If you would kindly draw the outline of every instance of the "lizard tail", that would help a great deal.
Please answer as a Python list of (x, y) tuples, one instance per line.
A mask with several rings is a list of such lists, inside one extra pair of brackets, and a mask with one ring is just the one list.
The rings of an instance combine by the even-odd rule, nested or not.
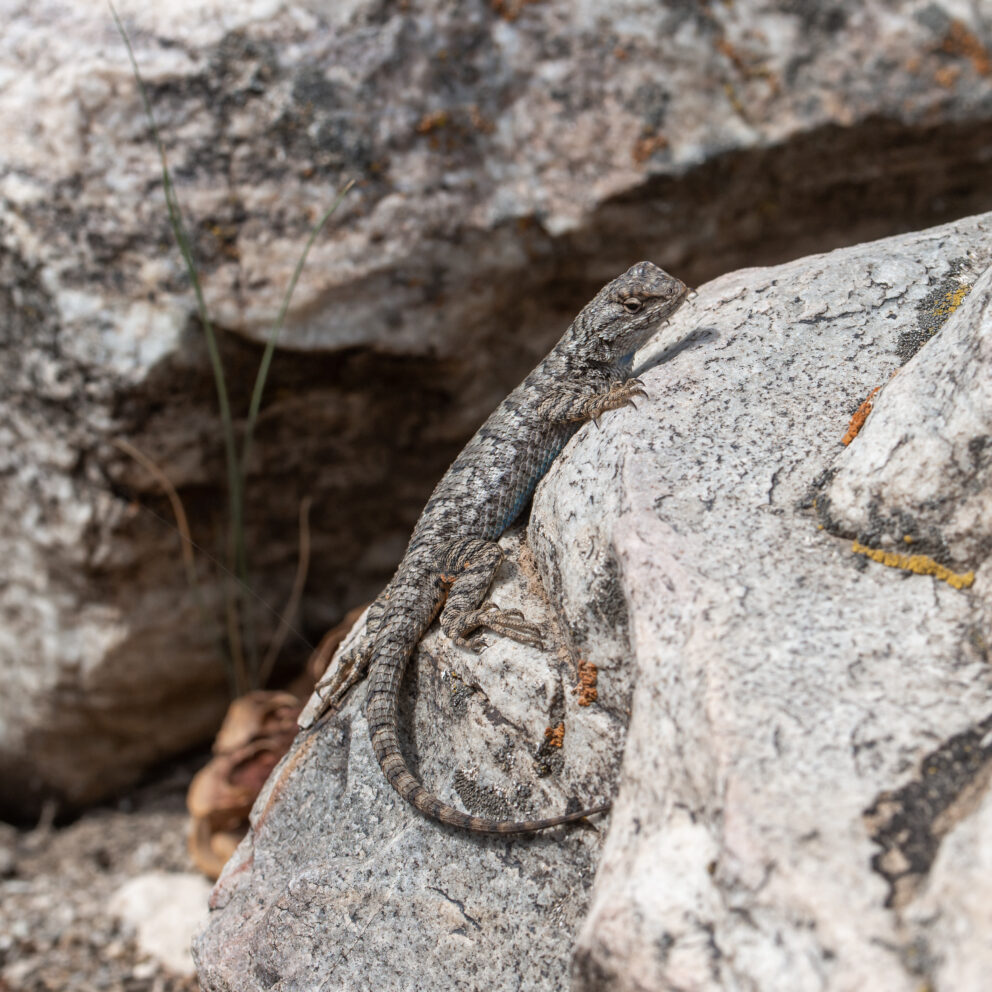
[[(442, 823), (479, 833), (508, 835), (532, 832), (580, 820), (592, 815), (608, 811), (611, 804), (606, 803), (549, 818), (515, 821), (494, 820), (470, 815), (445, 803), (428, 791), (410, 771), (400, 749), (396, 728), (399, 688), (406, 661), (412, 652), (412, 646), (406, 650), (396, 640), (388, 639), (374, 658), (366, 703), (366, 711), (373, 750), (384, 775), (400, 796), (426, 815)], [(401, 657), (382, 657), (395, 654)]]

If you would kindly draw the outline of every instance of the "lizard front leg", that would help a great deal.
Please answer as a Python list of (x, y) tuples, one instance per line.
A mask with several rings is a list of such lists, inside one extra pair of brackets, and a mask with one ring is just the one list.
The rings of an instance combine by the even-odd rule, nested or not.
[(538, 408), (538, 414), (548, 422), (570, 423), (592, 420), (598, 424), (598, 419), (603, 413), (629, 405), (634, 406), (635, 397), (648, 397), (642, 381), (635, 377), (625, 379), (617, 377), (602, 383), (606, 388), (594, 392), (576, 389), (562, 389), (545, 398)]
[(371, 659), (373, 644), (388, 602), (388, 588), (369, 608), (363, 630), (347, 648), (336, 655), (325, 674), (314, 687), (315, 692), (321, 700), (320, 714), (339, 705), (353, 686), (366, 677)]
[(542, 644), (540, 627), (525, 620), (520, 610), (503, 610), (491, 601), (483, 605), (483, 600), (504, 557), (502, 550), (495, 542), (474, 538), (456, 541), (447, 548), (441, 560), (441, 574), (451, 586), (440, 619), (440, 626), (456, 645), (479, 651), (486, 645), (481, 636), (468, 637), (479, 628), (487, 628), (518, 641), (538, 647)]

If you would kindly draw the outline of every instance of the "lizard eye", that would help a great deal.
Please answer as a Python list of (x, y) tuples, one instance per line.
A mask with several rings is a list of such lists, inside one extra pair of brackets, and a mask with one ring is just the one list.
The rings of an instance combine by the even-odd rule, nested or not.
[(624, 300), (622, 304), (627, 312), (632, 314), (638, 312), (642, 307), (642, 302), (639, 298), (631, 297)]

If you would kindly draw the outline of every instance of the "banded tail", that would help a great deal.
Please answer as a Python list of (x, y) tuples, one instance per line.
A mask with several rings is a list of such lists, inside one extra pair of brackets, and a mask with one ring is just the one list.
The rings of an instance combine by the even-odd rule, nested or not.
[(400, 750), (396, 727), (399, 691), (403, 673), (417, 643), (436, 612), (436, 607), (421, 630), (385, 619), (376, 638), (366, 702), (366, 710), (372, 747), (385, 777), (402, 798), (426, 815), (442, 823), (479, 833), (508, 835), (533, 832), (580, 820), (592, 815), (608, 811), (612, 804), (606, 803), (557, 816), (530, 820), (494, 820), (470, 815), (445, 803), (429, 792), (410, 771)]

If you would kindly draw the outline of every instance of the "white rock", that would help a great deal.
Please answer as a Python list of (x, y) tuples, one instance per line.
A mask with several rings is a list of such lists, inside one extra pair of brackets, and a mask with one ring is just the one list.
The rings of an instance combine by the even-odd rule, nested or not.
[(992, 829), (992, 797), (986, 790), (977, 809), (970, 809), (944, 836), (925, 885), (917, 898), (906, 910), (906, 921), (915, 939), (915, 945), (910, 945), (921, 964), (934, 973), (936, 989), (969, 990), (987, 987), (992, 968), (992, 944), (989, 940), (992, 923), (992, 850), (988, 842)]
[[(977, 294), (988, 281), (992, 219), (987, 216), (927, 232), (719, 278), (671, 322), (667, 341), (695, 332), (699, 339), (644, 376), (651, 399), (640, 412), (626, 411), (607, 430), (582, 432), (537, 493), (529, 533), (542, 573), (555, 590), (558, 578), (613, 567), (627, 612), (634, 693), (619, 792), (588, 915), (578, 936), (574, 989), (616, 990), (655, 988), (805, 990), (870, 988), (914, 992), (925, 977), (938, 990), (980, 990), (961, 963), (985, 959), (966, 875), (952, 882), (945, 871), (931, 900), (948, 924), (938, 933), (903, 914), (931, 864), (905, 839), (888, 843), (866, 812), (888, 792), (907, 788), (917, 764), (989, 714), (992, 680), (979, 632), (987, 628), (987, 578), (969, 594), (930, 577), (884, 567), (852, 553), (851, 544), (821, 529), (812, 505), (825, 471), (842, 458), (856, 465), (860, 438), (845, 452), (839, 441), (856, 406), (897, 368), (899, 340), (931, 318), (927, 294), (959, 265)], [(962, 791), (984, 786), (981, 764), (950, 774), (940, 759), (925, 784), (944, 799), (906, 805), (924, 849), (939, 829), (930, 822)], [(575, 579), (562, 597), (570, 626), (582, 625), (597, 602)], [(933, 440), (918, 447), (918, 458), (944, 457), (939, 439), (955, 409), (951, 402), (929, 412)], [(950, 503), (981, 480), (966, 471), (943, 474), (942, 498)], [(986, 303), (979, 297), (959, 317), (978, 331)], [(919, 370), (929, 365), (930, 344), (914, 360)], [(904, 901), (886, 906), (890, 883)], [(607, 674), (599, 694), (608, 701), (613, 691)], [(922, 940), (929, 951), (925, 962), (913, 951)], [(883, 262), (886, 287), (875, 281)], [(987, 359), (974, 372), (988, 376)]]
[(206, 920), (210, 883), (199, 874), (158, 871), (150, 871), (129, 879), (110, 897), (108, 911), (122, 920), (126, 926), (134, 930), (139, 948), (171, 971), (183, 975), (193, 975), (194, 969), (190, 948), (192, 938)]
[(987, 271), (971, 287), (966, 276), (943, 281), (934, 292), (933, 309), (947, 321), (941, 332), (884, 387), (861, 434), (838, 461), (836, 473), (819, 508), (829, 527), (855, 535), (865, 544), (906, 554), (927, 553), (943, 564), (963, 570), (979, 565), (992, 552), (992, 271)]

